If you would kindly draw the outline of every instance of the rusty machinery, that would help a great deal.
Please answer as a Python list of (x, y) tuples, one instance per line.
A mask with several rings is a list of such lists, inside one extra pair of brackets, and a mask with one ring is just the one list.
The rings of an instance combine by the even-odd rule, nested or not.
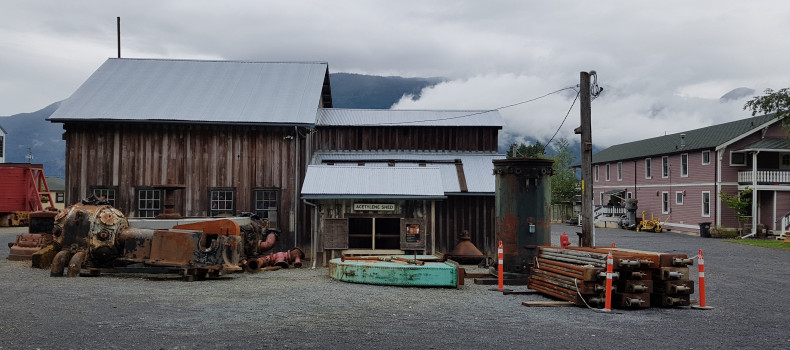
[(157, 268), (161, 272), (178, 273), (188, 280), (216, 277), (222, 274), (243, 270), (239, 265), (243, 253), (259, 255), (261, 251), (271, 249), (277, 237), (277, 230), (263, 230), (259, 222), (252, 220), (250, 225), (244, 225), (244, 231), (235, 221), (224, 219), (177, 226), (168, 230), (143, 229), (130, 227), (123, 213), (104, 202), (87, 200), (64, 209), (56, 216), (53, 231), (53, 244), (56, 254), (51, 266), (51, 276), (63, 276), (65, 270), (70, 277), (77, 276), (84, 271), (96, 276), (102, 272), (150, 272)]
[(37, 212), (33, 212), (29, 214), (29, 221), (28, 233), (22, 234), (17, 236), (15, 242), (8, 242), (10, 252), (7, 258), (9, 260), (30, 260), (35, 258), (34, 254), (52, 243), (52, 231), (54, 223), (54, 217), (58, 214), (57, 211), (41, 211)]

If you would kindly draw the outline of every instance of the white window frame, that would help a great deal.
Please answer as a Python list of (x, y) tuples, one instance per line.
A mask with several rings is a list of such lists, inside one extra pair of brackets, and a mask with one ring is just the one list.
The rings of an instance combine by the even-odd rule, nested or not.
[(688, 153), (683, 153), (680, 158), (681, 166), (681, 177), (688, 177), (689, 173), (689, 161)]
[(700, 164), (705, 165), (709, 165), (710, 163), (710, 151), (702, 151), (701, 153), (702, 163)]
[(136, 194), (135, 206), (137, 212), (136, 217), (143, 218), (154, 218), (159, 214), (163, 212), (163, 207), (164, 195), (161, 190), (152, 188), (137, 188), (135, 192)]
[(668, 178), (669, 176), (670, 169), (669, 168), (669, 157), (667, 156), (663, 156), (662, 159), (662, 178)]
[(632, 192), (626, 192), (626, 199), (631, 199), (632, 197)]
[[(740, 152), (732, 152), (731, 150), (730, 155), (730, 165), (733, 166), (746, 166), (747, 164), (747, 158), (746, 153)], [(735, 153), (743, 155), (743, 162), (741, 163), (734, 163), (733, 160), (733, 154), (737, 154)]]
[(645, 179), (651, 179), (652, 177), (652, 158), (646, 158), (645, 161)]
[(622, 181), (622, 170), (623, 170), (622, 166), (622, 162), (618, 162), (617, 165), (617, 179), (618, 181)]
[(599, 181), (599, 165), (595, 165), (594, 170), (594, 181), (597, 182)]
[(683, 191), (677, 191), (675, 192), (676, 196), (676, 201), (674, 202), (678, 205), (683, 205), (684, 199), (684, 195)]
[[(710, 203), (710, 191), (702, 191), (701, 199), (702, 213), (702, 217), (709, 217), (711, 216)], [(706, 199), (706, 195), (707, 197), (707, 202)]]
[(610, 181), (610, 165), (608, 162), (605, 166), (605, 179), (606, 181)]
[(112, 206), (117, 208), (116, 203), (117, 193), (116, 188), (110, 187), (96, 187), (92, 189), (92, 193), (97, 197), (103, 198)]
[(213, 217), (222, 214), (226, 214), (235, 215), (236, 211), (236, 202), (237, 196), (235, 188), (208, 188), (208, 216)]
[(278, 220), (280, 204), (280, 189), (259, 188), (252, 190), (252, 207), (254, 212), (260, 217), (268, 220), (271, 228), (278, 228), (279, 226)]
[(665, 191), (663, 191), (661, 197), (662, 209), (662, 213), (665, 214), (669, 214), (671, 209), (669, 199), (669, 192)]

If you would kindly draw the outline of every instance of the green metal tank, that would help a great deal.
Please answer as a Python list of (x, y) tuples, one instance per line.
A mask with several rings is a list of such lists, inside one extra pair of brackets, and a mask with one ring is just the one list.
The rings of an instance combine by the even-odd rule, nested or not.
[(496, 180), (495, 199), (495, 241), (493, 246), (497, 247), (499, 241), (503, 241), (503, 270), (507, 273), (527, 274), (534, 261), (538, 246), (551, 244), (550, 234), (551, 230), (551, 187), (550, 176), (553, 175), (552, 160), (540, 158), (513, 158), (493, 161)]

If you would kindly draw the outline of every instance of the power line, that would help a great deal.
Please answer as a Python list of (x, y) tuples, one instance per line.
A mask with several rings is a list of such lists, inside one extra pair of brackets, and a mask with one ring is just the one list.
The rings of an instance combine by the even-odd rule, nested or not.
[[(499, 107), (494, 109), (486, 110), (459, 116), (431, 119), (418, 120), (414, 121), (398, 122), (392, 122), (378, 123), (375, 125), (397, 125), (418, 123), (434, 121), (439, 121), (456, 119), (468, 117), (487, 113), (503, 109), (512, 107), (531, 102), (538, 100), (563, 91), (571, 89), (575, 90), (576, 86), (570, 86), (572, 87), (567, 87), (548, 93), (538, 97), (516, 103)], [(578, 99), (578, 92), (577, 97)]]
[(577, 92), (576, 96), (573, 101), (565, 117), (560, 125), (550, 140), (546, 143), (545, 147), (548, 148), (549, 145), (556, 136), (564, 124), (564, 123), (572, 110), (575, 104), (579, 97), (579, 92)]

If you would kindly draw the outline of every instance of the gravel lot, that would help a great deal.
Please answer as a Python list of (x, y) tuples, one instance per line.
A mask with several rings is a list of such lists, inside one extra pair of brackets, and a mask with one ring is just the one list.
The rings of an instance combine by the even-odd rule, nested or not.
[[(660, 348), (685, 349), (728, 348), (790, 348), (790, 251), (740, 245), (676, 233), (642, 233), (613, 229), (596, 229), (598, 245), (614, 242), (620, 247), (695, 255), (701, 247), (706, 257), (707, 302), (714, 310), (670, 309), (655, 308), (606, 314), (578, 307), (554, 308), (528, 308), (521, 305), (522, 300), (549, 300), (539, 295), (504, 295), (468, 281), (461, 289), (409, 288), (352, 284), (329, 279), (327, 268), (303, 268), (253, 274), (236, 274), (222, 279), (197, 282), (139, 276), (112, 276), (50, 279), (48, 270), (31, 269), (28, 262), (7, 261), (8, 243), (25, 228), (0, 228), (0, 297), (0, 349), (265, 349), (272, 348), (415, 349), (562, 348), (611, 349)], [(552, 228), (553, 242), (556, 246), (563, 231), (575, 238), (576, 227), (557, 225)]]

